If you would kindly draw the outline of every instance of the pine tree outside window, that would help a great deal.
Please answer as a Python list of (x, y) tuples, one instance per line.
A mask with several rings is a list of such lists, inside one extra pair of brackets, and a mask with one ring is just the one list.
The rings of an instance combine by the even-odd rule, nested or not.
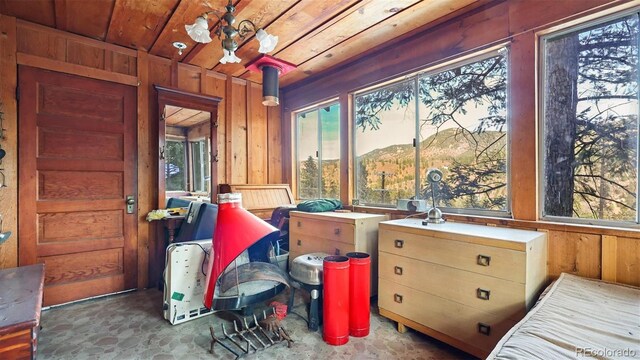
[(167, 191), (187, 191), (187, 159), (186, 142), (167, 139), (166, 144), (165, 157), (166, 185)]
[(540, 183), (542, 217), (550, 220), (602, 224), (608, 222), (619, 224), (640, 223), (640, 212), (638, 206), (638, 118), (639, 108), (638, 93), (639, 40), (640, 26), (639, 15), (636, 10), (582, 25), (543, 37), (541, 43), (543, 69), (541, 81), (541, 114), (542, 118), (540, 144), (542, 164)]
[(339, 134), (340, 124), (340, 107), (338, 103), (333, 103), (326, 105), (316, 106), (310, 109), (295, 113), (296, 145), (296, 158), (297, 198), (302, 199), (333, 198), (340, 198), (340, 138)]

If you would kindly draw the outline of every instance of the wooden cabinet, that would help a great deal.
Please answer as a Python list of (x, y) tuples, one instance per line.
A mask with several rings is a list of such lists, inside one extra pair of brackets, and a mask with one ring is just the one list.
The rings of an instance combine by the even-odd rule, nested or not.
[(536, 300), (546, 281), (546, 234), (541, 232), (456, 223), (431, 224), (424, 226), (418, 218), (380, 222), (379, 243), (379, 298), (380, 314), (398, 322), (399, 330), (408, 326), (479, 357), (485, 358), (502, 336), (523, 317)]
[(290, 245), (289, 261), (300, 255), (317, 252), (321, 252), (333, 255), (344, 255), (349, 252), (364, 252), (371, 255), (371, 295), (377, 294), (377, 273), (378, 265), (377, 261), (378, 249), (378, 224), (382, 221), (389, 219), (386, 215), (382, 215), (359, 213), (339, 213), (333, 212), (311, 213), (292, 211), (290, 215), (290, 235), (289, 239)]

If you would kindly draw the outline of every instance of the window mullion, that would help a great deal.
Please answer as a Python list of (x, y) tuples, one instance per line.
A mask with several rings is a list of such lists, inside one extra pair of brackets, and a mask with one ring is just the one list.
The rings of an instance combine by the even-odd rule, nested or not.
[(301, 187), (300, 158), (299, 154), (300, 148), (299, 150), (300, 136), (300, 122), (299, 115), (296, 114), (294, 119), (295, 125), (295, 133), (294, 145), (296, 150), (294, 158), (296, 175), (296, 186), (297, 184), (296, 193), (296, 197), (300, 198)]
[(418, 199), (420, 194), (421, 183), (420, 176), (421, 172), (420, 163), (420, 148), (421, 144), (420, 131), (420, 127), (419, 104), (420, 104), (419, 97), (419, 79), (417, 75), (414, 80), (415, 106), (415, 171), (415, 180), (414, 184), (415, 190), (415, 198)]
[(187, 171), (184, 172), (186, 185), (185, 187), (187, 192), (188, 191), (192, 191), (192, 181), (190, 181), (193, 176), (191, 175), (193, 166), (190, 166), (191, 152), (188, 141), (185, 139), (182, 143), (184, 147), (185, 151), (185, 166)]
[[(638, 198), (640, 194), (640, 61), (636, 61), (636, 79), (637, 83), (636, 88), (637, 109), (636, 128), (637, 133), (636, 134), (636, 224), (640, 224), (640, 199)], [(640, 36), (636, 34), (636, 55), (639, 60), (640, 58)], [(636, 13), (639, 22), (640, 24), (640, 13)]]
[(318, 171), (317, 181), (318, 197), (322, 199), (322, 128), (321, 113), (321, 109), (319, 106), (317, 110), (317, 124), (318, 142), (317, 146), (318, 156), (318, 167), (317, 171)]

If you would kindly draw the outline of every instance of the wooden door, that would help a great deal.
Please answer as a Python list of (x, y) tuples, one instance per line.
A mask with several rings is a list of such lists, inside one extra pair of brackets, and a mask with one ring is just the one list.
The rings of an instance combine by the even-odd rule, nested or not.
[(127, 213), (125, 201), (128, 195), (136, 196), (136, 91), (134, 87), (28, 67), (19, 66), (19, 261), (20, 266), (38, 263), (45, 263), (44, 304), (51, 305), (119, 291), (136, 287), (137, 271), (137, 205), (133, 205), (133, 213)]

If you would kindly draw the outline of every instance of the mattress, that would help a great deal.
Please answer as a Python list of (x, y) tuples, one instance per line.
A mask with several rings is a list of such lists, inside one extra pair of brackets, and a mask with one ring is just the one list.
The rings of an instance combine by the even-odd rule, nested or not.
[(558, 280), (547, 289), (546, 293), (531, 311), (503, 337), (487, 359), (566, 359), (587, 358), (610, 359), (640, 359), (640, 288), (604, 282), (599, 280), (589, 279), (563, 273)]

